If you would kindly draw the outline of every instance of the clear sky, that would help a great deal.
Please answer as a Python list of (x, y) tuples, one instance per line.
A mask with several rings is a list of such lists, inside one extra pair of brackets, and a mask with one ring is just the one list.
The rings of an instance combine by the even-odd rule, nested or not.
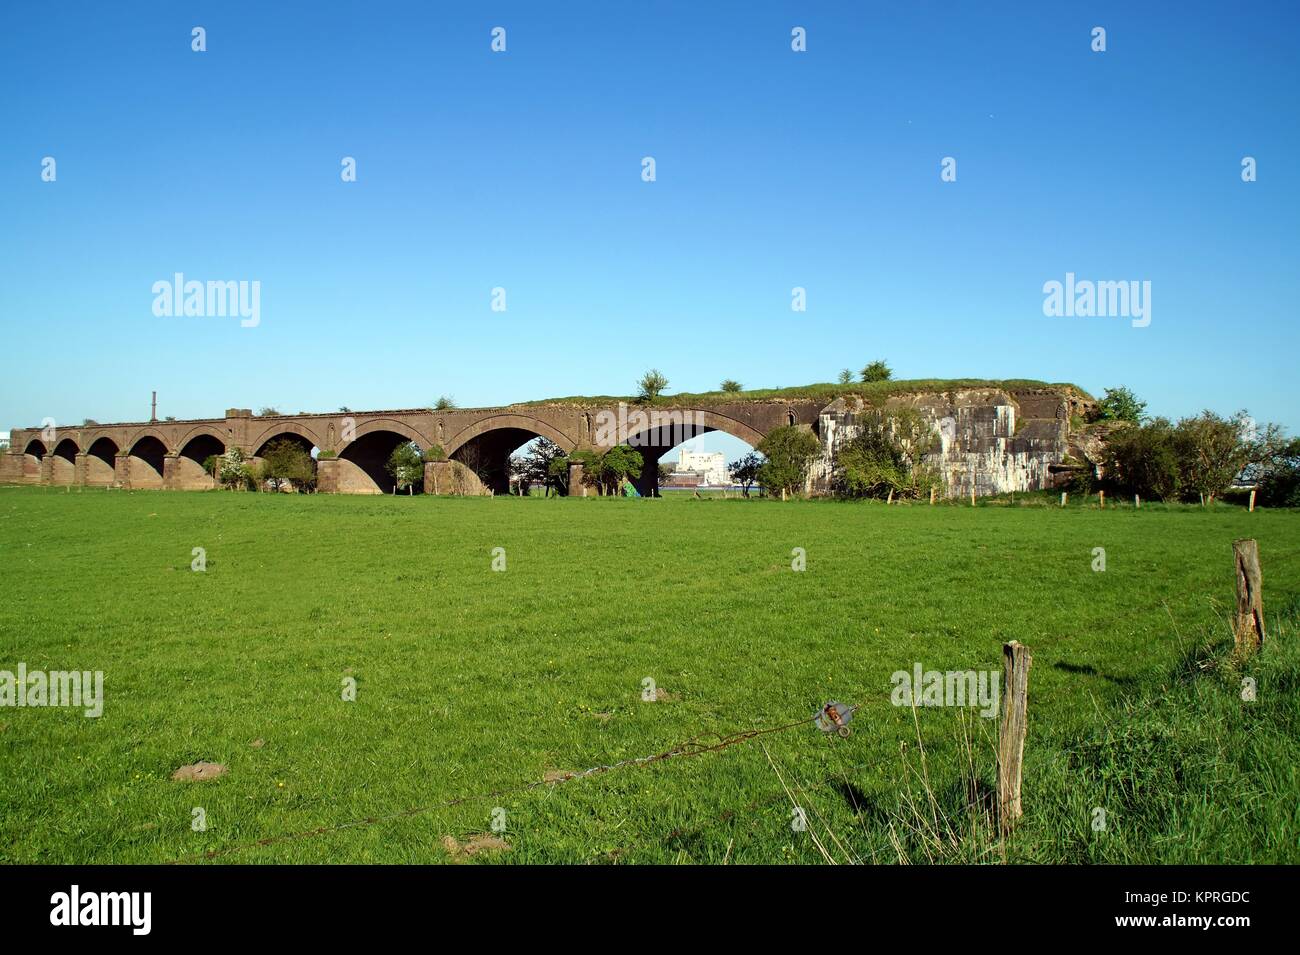
[[(283, 411), (420, 407), (447, 393), (464, 407), (570, 394), (627, 394), (647, 367), (661, 368), (675, 390), (711, 390), (726, 376), (758, 388), (831, 380), (839, 369), (884, 357), (899, 377), (1023, 377), (1075, 382), (1093, 391), (1128, 384), (1160, 415), (1240, 409), (1300, 432), (1296, 391), (1300, 122), (1300, 5), (1211, 3), (243, 3), (4, 4), (0, 17), (0, 313), (6, 362), (0, 385), (0, 427), (148, 418), (150, 390), (159, 391), (159, 416), (200, 417), (269, 404)], [(1045, 317), (1043, 285), (1070, 272), (1082, 279), (1151, 281), (1151, 325), (1136, 329), (1127, 318)], [(261, 282), (260, 324), (248, 329), (235, 318), (154, 316), (152, 285), (180, 271), (189, 279)], [(342, 157), (356, 158), (357, 182), (341, 181)], [(943, 157), (957, 159), (957, 181), (940, 181)], [(792, 287), (807, 289), (807, 311), (791, 311)], [(192, 27), (206, 28), (207, 52), (192, 52)], [(807, 29), (807, 52), (791, 51), (793, 27)], [(1256, 158), (1258, 181), (1242, 182), (1244, 156)], [(506, 52), (490, 50), (494, 26), (506, 28)], [(1106, 28), (1106, 52), (1091, 50), (1093, 26)], [(644, 156), (655, 157), (657, 181), (641, 180)], [(493, 287), (506, 289), (506, 312), (491, 310)], [(56, 181), (41, 181), (45, 156), (56, 159)]]

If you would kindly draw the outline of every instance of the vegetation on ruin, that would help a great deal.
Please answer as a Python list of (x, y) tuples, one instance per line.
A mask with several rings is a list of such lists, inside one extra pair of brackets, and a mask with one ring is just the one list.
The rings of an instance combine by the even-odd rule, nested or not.
[(635, 395), (613, 396), (571, 396), (516, 403), (516, 407), (555, 405), (602, 406), (624, 401), (664, 405), (719, 404), (735, 401), (808, 399), (828, 403), (839, 397), (861, 397), (870, 403), (902, 395), (944, 393), (973, 389), (1020, 390), (1040, 389), (1060, 391), (1091, 401), (1093, 397), (1079, 386), (1067, 383), (1053, 383), (1029, 379), (924, 379), (890, 380), (872, 382), (818, 383), (792, 387), (747, 389), (741, 391), (683, 392), (659, 396), (650, 402)]

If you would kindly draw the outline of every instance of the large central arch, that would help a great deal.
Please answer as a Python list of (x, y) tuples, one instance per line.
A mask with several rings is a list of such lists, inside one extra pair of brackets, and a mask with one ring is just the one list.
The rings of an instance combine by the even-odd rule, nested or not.
[(574, 450), (575, 442), (555, 428), (543, 421), (528, 415), (502, 414), (489, 416), (464, 429), (452, 438), (445, 450), (450, 458), (473, 471), (485, 487), (489, 488), (496, 494), (510, 493), (510, 457), (516, 450), (536, 438), (541, 437), (553, 442), (567, 454)]
[[(357, 429), (355, 437), (338, 452), (338, 490), (347, 493), (385, 493), (396, 490), (395, 479), (388, 469), (388, 462), (395, 449), (405, 443), (412, 443), (422, 451), (428, 450), (431, 445), (427, 437), (403, 422), (393, 418), (370, 419)], [(410, 487), (414, 493), (423, 493), (423, 478)]]
[[(642, 496), (657, 496), (659, 492), (659, 460), (668, 452), (691, 438), (716, 431), (721, 431), (746, 443), (752, 448), (757, 446), (766, 435), (744, 422), (713, 411), (689, 409), (670, 409), (663, 413), (669, 420), (657, 419), (651, 413), (657, 409), (645, 409), (646, 419), (633, 419), (630, 415), (626, 435), (620, 443), (628, 445), (641, 453), (643, 461), (641, 476), (632, 482)], [(679, 421), (671, 417), (678, 411), (689, 417)]]

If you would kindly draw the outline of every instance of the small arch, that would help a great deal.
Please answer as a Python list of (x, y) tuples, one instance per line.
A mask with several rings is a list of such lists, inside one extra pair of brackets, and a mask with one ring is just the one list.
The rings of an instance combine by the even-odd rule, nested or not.
[(225, 454), (226, 446), (223, 440), (210, 429), (196, 429), (178, 443), (180, 449), (175, 461), (171, 484), (175, 488), (187, 490), (207, 489), (215, 486), (215, 477), (205, 465), (207, 459)]
[(155, 433), (146, 432), (136, 438), (132, 444), (128, 453), (129, 480), (131, 488), (162, 488), (164, 483), (165, 463), (168, 450), (161, 437)]
[(118, 444), (107, 436), (100, 436), (88, 445), (85, 458), (85, 484), (96, 486), (110, 486), (115, 482), (116, 460), (120, 450)]
[(51, 453), (51, 484), (68, 485), (76, 483), (76, 460), (80, 450), (75, 440), (67, 436), (58, 442)]

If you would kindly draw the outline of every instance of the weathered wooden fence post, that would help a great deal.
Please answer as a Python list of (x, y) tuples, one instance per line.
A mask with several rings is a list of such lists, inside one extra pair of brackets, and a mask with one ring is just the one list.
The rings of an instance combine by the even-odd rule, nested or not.
[(1256, 489), (1252, 488), (1249, 497), (1249, 512), (1253, 513), (1256, 501)]
[(1260, 648), (1265, 638), (1264, 617), (1262, 607), (1262, 578), (1257, 541), (1253, 539), (1235, 540), (1233, 545), (1237, 587), (1237, 603), (1234, 633), (1236, 651), (1243, 653), (1250, 653)]
[(1134, 495), (1135, 505), (1135, 509), (1140, 509), (1140, 495), (1136, 494)]
[(1105, 494), (1103, 489), (1097, 493), (1099, 493), (1099, 507), (1104, 510), (1105, 507)]
[(892, 504), (894, 494), (894, 490), (891, 488), (888, 495), (887, 501), (887, 505)]
[(934, 505), (936, 497), (936, 492), (937, 490), (935, 486), (932, 486), (930, 490), (930, 505)]
[(972, 484), (970, 495), (970, 502), (973, 507), (976, 503), (976, 490), (974, 485)]
[(1068, 492), (1062, 491), (1060, 501), (1060, 506), (1063, 507), (1067, 506)]
[(1021, 799), (1023, 749), (1027, 727), (1027, 695), (1028, 675), (1032, 660), (1029, 650), (1014, 639), (1003, 646), (1004, 666), (1002, 718), (999, 733), (998, 764), (998, 811), (1000, 829), (1005, 835), (1023, 814)]

